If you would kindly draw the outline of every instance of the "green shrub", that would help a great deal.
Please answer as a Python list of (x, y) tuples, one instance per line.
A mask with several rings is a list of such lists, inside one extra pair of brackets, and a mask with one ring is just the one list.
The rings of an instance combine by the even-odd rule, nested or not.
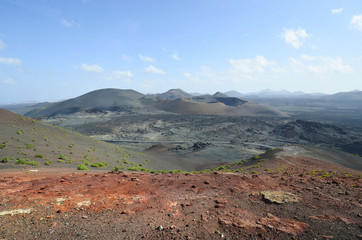
[(89, 170), (88, 167), (82, 164), (80, 164), (79, 166), (78, 164), (77, 170)]
[(258, 174), (258, 172), (254, 170), (250, 171), (251, 174)]
[(40, 165), (40, 163), (36, 161), (30, 161), (25, 164), (27, 165), (36, 166)]
[(6, 144), (0, 144), (0, 149), (2, 149), (6, 148)]
[(43, 164), (48, 165), (49, 165), (53, 162), (51, 161), (47, 161)]
[(39, 158), (43, 158), (45, 157), (41, 154), (36, 154), (35, 157)]
[(113, 168), (112, 172), (117, 173), (119, 173), (121, 171), (121, 167), (117, 166), (113, 167)]
[(59, 159), (63, 160), (67, 160), (66, 156), (64, 154), (60, 154), (59, 157)]
[(30, 159), (26, 159), (19, 157), (18, 157), (15, 163), (16, 164), (26, 164), (29, 160)]
[(90, 165), (92, 167), (100, 168), (104, 168), (108, 166), (108, 163), (104, 161), (100, 161), (102, 162), (97, 162)]
[(14, 163), (19, 164), (21, 164), (34, 166), (38, 166), (40, 163), (36, 161), (29, 161), (29, 159), (24, 159), (20, 157), (18, 157), (16, 162)]
[(6, 163), (10, 161), (8, 160), (12, 159), (8, 156), (3, 156), (5, 157), (2, 157), (1, 161), (2, 163)]
[(86, 160), (82, 160), (82, 161), (86, 166), (90, 166), (92, 164)]
[(131, 166), (127, 169), (130, 171), (141, 171), (141, 168), (138, 166)]
[(26, 144), (25, 147), (26, 145), (26, 149), (30, 149), (34, 147), (34, 145), (32, 144)]

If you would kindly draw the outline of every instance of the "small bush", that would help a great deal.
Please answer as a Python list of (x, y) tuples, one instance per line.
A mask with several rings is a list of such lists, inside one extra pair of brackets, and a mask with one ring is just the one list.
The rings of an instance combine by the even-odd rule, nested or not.
[(29, 161), (29, 159), (24, 159), (20, 157), (18, 157), (16, 162), (14, 163), (19, 164), (21, 164), (34, 166), (38, 166), (40, 163), (36, 161)]
[(35, 157), (40, 158), (44, 158), (44, 155), (40, 154), (36, 154)]
[(30, 161), (25, 164), (27, 165), (36, 166), (40, 165), (40, 163), (36, 161)]
[(9, 162), (10, 158), (9, 156), (6, 156), (2, 157), (1, 161), (2, 163), (6, 163)]
[(90, 166), (92, 164), (86, 160), (82, 160), (82, 161), (86, 166)]
[(64, 154), (60, 154), (59, 157), (59, 159), (63, 160), (67, 160), (66, 156)]
[(43, 164), (48, 165), (49, 165), (53, 162), (51, 161), (47, 161)]
[(77, 170), (89, 170), (88, 167), (82, 164), (80, 164), (79, 166), (78, 164)]
[(117, 173), (118, 173), (122, 170), (121, 169), (119, 166), (115, 166), (115, 168), (114, 166), (112, 172)]
[(108, 166), (108, 163), (104, 161), (102, 161), (100, 162), (94, 163), (89, 166), (99, 168), (104, 168)]
[(131, 171), (135, 171), (139, 170), (139, 167), (135, 166), (130, 166), (127, 170)]
[(26, 159), (19, 157), (18, 157), (15, 163), (16, 164), (26, 164), (29, 160), (30, 159)]
[(34, 145), (32, 144), (26, 144), (26, 149), (30, 149), (34, 147)]

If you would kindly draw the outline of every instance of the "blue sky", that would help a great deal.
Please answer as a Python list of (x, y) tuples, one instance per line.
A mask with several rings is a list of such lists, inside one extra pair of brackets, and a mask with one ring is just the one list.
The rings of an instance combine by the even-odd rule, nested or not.
[(362, 0), (306, 0), (302, 1), (280, 0), (166, 0), (162, 1), (136, 0), (131, 1), (107, 0), (0, 0), (0, 104), (30, 101), (53, 101), (75, 97), (93, 90), (110, 87), (135, 90), (145, 93), (163, 92), (175, 87), (189, 92), (212, 93), (219, 91), (235, 90), (244, 93), (265, 89), (330, 93), (362, 89)]

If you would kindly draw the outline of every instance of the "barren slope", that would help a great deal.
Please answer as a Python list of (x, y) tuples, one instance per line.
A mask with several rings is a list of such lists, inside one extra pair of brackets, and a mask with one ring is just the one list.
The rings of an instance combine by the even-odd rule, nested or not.
[[(7, 239), (19, 238), (36, 239), (215, 239), (358, 239), (361, 235), (361, 179), (358, 172), (325, 162), (290, 153), (297, 153), (295, 149), (268, 153), (268, 160), (254, 158), (256, 167), (242, 173), (215, 172), (200, 174), (186, 174), (182, 173), (166, 174), (122, 173), (117, 174), (107, 173), (78, 173), (42, 172), (0, 172), (0, 237)], [(268, 162), (272, 163), (273, 169), (265, 170)], [(248, 173), (255, 169), (260, 173)], [(280, 200), (280, 204), (273, 203)]]

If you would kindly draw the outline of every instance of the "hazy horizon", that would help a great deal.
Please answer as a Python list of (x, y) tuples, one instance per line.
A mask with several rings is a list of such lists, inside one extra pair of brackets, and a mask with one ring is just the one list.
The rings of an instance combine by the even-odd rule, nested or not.
[[(295, 92), (288, 91), (283, 89), (282, 90), (264, 89), (260, 89), (262, 90), (251, 92), (240, 92), (236, 90), (230, 90), (222, 92), (225, 93), (232, 91), (235, 91), (242, 94), (247, 95), (255, 94), (264, 92), (265, 91), (278, 92), (282, 91), (286, 91), (292, 94), (294, 93), (315, 94), (320, 94), (331, 95), (336, 94), (341, 92), (330, 93), (312, 92), (293, 91)], [(27, 104), (31, 104), (42, 103), (39, 101), (33, 100), (28, 100), (16, 102), (10, 102), (6, 103), (0, 102), (0, 105)], [(100, 90), (102, 89), (93, 89), (95, 90), (88, 91), (75, 96), (71, 96), (68, 98), (59, 99), (53, 98), (55, 100), (46, 100), (42, 102), (59, 102), (78, 97), (93, 91)], [(123, 90), (133, 90), (141, 93), (145, 95), (152, 94), (156, 94), (165, 93), (163, 92), (143, 92), (139, 91), (136, 89), (120, 89)], [(202, 95), (207, 94), (212, 95), (221, 91), (209, 92), (187, 92), (186, 90), (187, 93), (192, 94), (198, 94)], [(354, 90), (346, 91), (347, 92), (362, 91), (362, 90), (356, 89), (352, 89)], [(172, 88), (168, 90), (176, 89), (179, 89), (184, 90), (180, 88)], [(166, 92), (169, 90), (164, 91)]]
[(300, 2), (256, 0), (234, 1), (208, 0), (175, 2), (165, 1), (102, 1), (86, 0), (60, 1), (44, 0), (40, 1), (7, 0), (0, 2), (0, 21), (7, 24), (0, 25), (0, 104), (53, 101), (77, 97), (93, 90), (107, 88), (133, 89), (142, 93), (159, 93), (178, 88), (190, 93), (212, 93), (234, 90), (244, 94), (268, 89), (330, 94), (362, 89), (362, 14), (362, 2), (357, 0), (344, 1), (330, 0), (315, 1), (309, 0)]

